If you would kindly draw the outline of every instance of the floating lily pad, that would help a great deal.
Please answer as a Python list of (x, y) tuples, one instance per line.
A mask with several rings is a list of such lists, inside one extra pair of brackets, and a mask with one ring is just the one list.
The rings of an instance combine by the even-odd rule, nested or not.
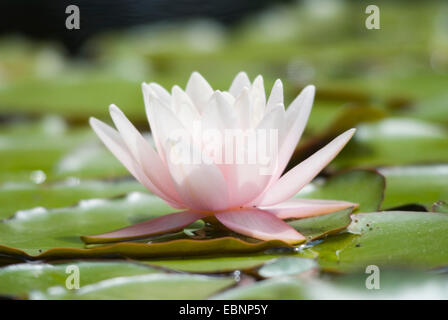
[(245, 300), (257, 299), (268, 300), (274, 299), (291, 300), (364, 300), (381, 299), (385, 300), (394, 299), (402, 300), (425, 299), (447, 299), (446, 288), (448, 281), (445, 275), (401, 271), (389, 271), (380, 269), (380, 273), (376, 283), (370, 279), (371, 273), (362, 273), (321, 278), (309, 277), (305, 278), (287, 277), (273, 278), (245, 286), (233, 288), (212, 297), (214, 299)]
[(385, 209), (401, 206), (406, 204), (415, 203), (422, 204), (429, 208), (435, 202), (439, 200), (448, 199), (448, 165), (424, 165), (420, 166), (408, 166), (386, 167), (379, 170), (385, 177), (387, 182), (384, 202), (382, 206)]
[(421, 163), (446, 163), (448, 160), (448, 131), (445, 127), (438, 125), (413, 119), (397, 118), (383, 120), (375, 123), (364, 124), (360, 125), (353, 139), (335, 160), (333, 164), (339, 167), (403, 165)]
[[(0, 174), (1, 182), (10, 181), (32, 181), (36, 183), (40, 183), (51, 178), (55, 164), (70, 150), (84, 143), (93, 136), (90, 130), (84, 129), (80, 129), (68, 130), (63, 119), (56, 117), (47, 117), (42, 120), (32, 123), (26, 123), (5, 126), (0, 132), (0, 156), (2, 160), (0, 164)], [(35, 171), (41, 172), (40, 176), (34, 177)]]
[(319, 244), (308, 249), (317, 256), (319, 264), (326, 270), (346, 272), (364, 271), (368, 265), (376, 265), (381, 268), (405, 268), (430, 269), (448, 265), (448, 256), (446, 231), (448, 227), (448, 217), (445, 213), (409, 212), (381, 212), (352, 215), (352, 222), (348, 228), (349, 233), (334, 236)]
[(193, 240), (184, 235), (181, 239), (157, 243), (133, 242), (126, 242), (103, 246), (98, 246), (86, 248), (80, 237), (81, 235), (101, 233), (119, 228), (168, 213), (174, 210), (160, 199), (150, 194), (132, 193), (125, 197), (113, 200), (95, 199), (81, 201), (77, 206), (68, 208), (47, 210), (39, 207), (34, 209), (19, 212), (9, 219), (0, 224), (0, 252), (11, 255), (27, 255), (39, 258), (60, 258), (110, 256), (147, 257), (166, 257), (192, 255), (202, 255), (216, 252), (225, 253), (237, 253), (258, 252), (271, 247), (289, 246), (281, 241), (273, 241), (252, 243), (231, 237), (226, 237), (208, 240)]
[(79, 236), (86, 234), (94, 234), (112, 230), (174, 211), (160, 199), (152, 195), (143, 193), (131, 193), (125, 197), (111, 200), (97, 199), (83, 200), (73, 207), (47, 210), (41, 207), (20, 211), (6, 221), (0, 224), (0, 244), (21, 250), (32, 255), (36, 255), (47, 250), (60, 247), (71, 248), (85, 248)]
[(359, 204), (358, 212), (367, 212), (379, 210), (382, 201), (385, 184), (384, 177), (374, 171), (364, 170), (353, 170), (331, 177), (326, 180), (317, 180), (307, 186), (298, 193), (297, 197), (302, 198), (336, 200), (350, 201)]
[(73, 290), (69, 291), (61, 287), (57, 288), (53, 288), (43, 292), (33, 292), (30, 296), (31, 299), (55, 299), (59, 300), (66, 299), (72, 300), (81, 299), (85, 300), (90, 299), (101, 300), (106, 299), (110, 300), (119, 299), (145, 300), (156, 299), (173, 299), (178, 300), (186, 299), (190, 300), (197, 299), (205, 299), (214, 294), (235, 284), (234, 278), (216, 277), (210, 277), (197, 275), (161, 274), (152, 274), (115, 278), (106, 280), (85, 286), (77, 290)]
[(139, 275), (155, 273), (162, 273), (162, 270), (140, 264), (122, 261), (120, 262), (74, 262), (54, 265), (48, 264), (18, 264), (0, 268), (0, 295), (15, 296), (20, 296), (24, 297), (32, 291), (37, 290), (46, 290), (51, 287), (57, 286), (66, 287), (66, 282), (68, 277), (76, 271), (79, 276), (79, 285), (82, 287), (104, 280), (118, 277)]
[(340, 211), (320, 216), (305, 218), (289, 222), (290, 225), (292, 226), (302, 234), (305, 235), (308, 241), (317, 239), (329, 234), (337, 232), (342, 230), (346, 228), (351, 222), (350, 215), (352, 212), (352, 208), (348, 208)]
[(272, 279), (261, 281), (254, 284), (235, 288), (213, 296), (212, 299), (221, 300), (255, 300), (253, 299), (262, 300), (298, 300), (307, 298), (306, 287), (300, 280), (287, 278)]
[(261, 267), (258, 271), (259, 275), (265, 278), (270, 278), (283, 276), (287, 276), (298, 275), (304, 272), (312, 270), (318, 267), (318, 266), (315, 260), (307, 258), (295, 257), (282, 257), (267, 263)]
[(433, 204), (432, 209), (434, 212), (444, 213), (448, 213), (448, 202), (444, 201), (439, 201)]
[(99, 198), (107, 198), (125, 194), (134, 191), (145, 191), (144, 187), (136, 181), (130, 179), (128, 180), (107, 182), (95, 181), (80, 181), (74, 178), (61, 183), (49, 184), (16, 183), (0, 187), (0, 201), (3, 205), (0, 209), (0, 219), (9, 217), (19, 210), (32, 209), (36, 207), (42, 207), (48, 209), (75, 205), (78, 201)]
[(194, 258), (194, 257), (178, 259), (180, 258), (165, 260), (144, 260), (149, 264), (187, 272), (206, 273), (231, 272), (231, 271), (249, 269), (262, 265), (266, 262), (281, 256), (282, 255), (260, 254), (254, 254), (241, 256), (210, 256)]

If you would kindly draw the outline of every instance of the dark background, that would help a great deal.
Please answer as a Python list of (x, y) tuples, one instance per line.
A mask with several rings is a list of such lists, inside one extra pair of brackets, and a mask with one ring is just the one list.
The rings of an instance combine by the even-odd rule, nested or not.
[[(157, 0), (79, 0), (75, 1), (65, 0), (41, 0), (37, 1), (19, 0), (2, 0), (0, 4), (0, 34), (21, 33), (33, 38), (58, 40), (64, 44), (70, 54), (78, 54), (83, 43), (90, 37), (98, 32), (130, 26), (162, 21), (182, 20), (200, 17), (212, 18), (227, 25), (237, 22), (246, 15), (264, 8), (273, 3), (292, 2), (288, 0)], [(81, 30), (66, 30), (65, 21), (68, 16), (65, 12), (66, 7), (70, 5), (77, 5), (80, 10)]]

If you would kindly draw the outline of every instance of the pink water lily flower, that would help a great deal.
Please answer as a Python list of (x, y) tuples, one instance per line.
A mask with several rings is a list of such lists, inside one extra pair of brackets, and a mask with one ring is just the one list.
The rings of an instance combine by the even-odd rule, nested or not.
[[(267, 100), (261, 75), (251, 83), (246, 73), (242, 72), (235, 77), (228, 92), (214, 91), (207, 81), (195, 71), (189, 79), (185, 91), (175, 85), (170, 93), (156, 83), (143, 84), (144, 101), (155, 147), (142, 136), (115, 104), (110, 107), (110, 113), (117, 130), (94, 118), (90, 118), (90, 124), (101, 140), (139, 182), (178, 211), (125, 228), (100, 235), (83, 237), (84, 241), (97, 243), (147, 237), (180, 230), (199, 219), (214, 220), (236, 233), (262, 240), (281, 240), (292, 245), (302, 241), (306, 238), (283, 220), (322, 215), (358, 205), (343, 201), (300, 199), (293, 197), (319, 173), (341, 150), (354, 134), (355, 129), (351, 129), (338, 136), (324, 147), (286, 173), (284, 171), (305, 127), (312, 107), (315, 91), (314, 86), (307, 86), (285, 111), (283, 96), (283, 86), (280, 80), (276, 81)], [(265, 152), (271, 169), (267, 175), (261, 168), (267, 164), (232, 161), (217, 161), (219, 155), (207, 149), (204, 141), (196, 137), (194, 131), (198, 125), (221, 134), (233, 129), (239, 136), (246, 130), (273, 130), (276, 134), (275, 148)], [(179, 161), (174, 149), (188, 142), (189, 152), (200, 156), (201, 161)], [(258, 142), (256, 146), (250, 146), (243, 150), (244, 157), (267, 147)], [(230, 154), (225, 141), (221, 146), (223, 154)], [(173, 138), (173, 132), (183, 133)], [(235, 160), (235, 155), (230, 155), (229, 160)]]

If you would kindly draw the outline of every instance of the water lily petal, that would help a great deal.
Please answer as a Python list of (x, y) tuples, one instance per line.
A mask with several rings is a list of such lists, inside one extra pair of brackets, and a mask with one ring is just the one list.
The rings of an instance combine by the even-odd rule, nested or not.
[(248, 88), (251, 86), (251, 83), (248, 76), (245, 72), (239, 72), (235, 78), (234, 79), (230, 87), (229, 92), (232, 95), (236, 98), (239, 97), (245, 87)]
[(209, 83), (197, 72), (193, 72), (187, 84), (186, 89), (186, 93), (188, 94), (195, 105), (199, 112), (202, 112), (208, 101), (213, 93), (213, 90)]
[(263, 77), (260, 75), (255, 78), (255, 79), (249, 91), (249, 95), (251, 103), (251, 126), (256, 127), (263, 117), (265, 113), (266, 105), (266, 95), (265, 93)]
[(173, 86), (172, 91), (172, 104), (171, 106), (173, 111), (177, 117), (182, 123), (185, 127), (187, 129), (191, 132), (193, 131), (195, 121), (200, 122), (201, 117), (193, 102), (187, 94), (178, 86)]
[(139, 239), (171, 232), (176, 232), (181, 230), (192, 223), (206, 216), (205, 214), (188, 211), (182, 211), (158, 217), (120, 229), (110, 232), (102, 234), (81, 237), (85, 243), (104, 243), (121, 241), (135, 239)]
[(283, 105), (284, 101), (283, 100), (283, 85), (281, 80), (277, 79), (274, 84), (266, 106), (266, 113), (270, 112), (270, 111), (278, 105), (281, 104)]
[(110, 113), (115, 125), (116, 126), (133, 157), (139, 164), (150, 181), (162, 192), (170, 199), (174, 200), (176, 202), (181, 202), (170, 176), (167, 166), (161, 159), (159, 155), (155, 152), (151, 145), (146, 141), (140, 133), (132, 124), (118, 107), (114, 105), (110, 105)]
[(280, 130), (279, 139), (279, 147), (276, 167), (267, 188), (251, 204), (259, 204), (261, 200), (272, 185), (279, 179), (287, 165), (298, 143), (307, 123), (312, 107), (315, 91), (315, 86), (307, 86), (291, 104), (287, 109), (285, 115), (284, 130)]
[(166, 105), (170, 105), (172, 100), (171, 96), (167, 90), (158, 84), (153, 82), (148, 84), (150, 85), (149, 86), (153, 91), (158, 98), (163, 101)]
[(239, 127), (243, 129), (248, 129), (251, 125), (251, 116), (252, 112), (250, 107), (251, 101), (249, 95), (249, 89), (248, 87), (244, 87), (241, 91), (240, 95), (236, 98), (234, 106), (235, 111), (239, 120)]
[(146, 113), (151, 127), (151, 131), (160, 157), (166, 162), (166, 159), (164, 147), (168, 139), (172, 139), (174, 137), (185, 136), (189, 137), (190, 135), (189, 131), (184, 127), (182, 123), (171, 109), (171, 108), (167, 106), (158, 98), (154, 95), (150, 89), (145, 91), (145, 103)]
[(229, 211), (217, 213), (215, 216), (221, 223), (231, 230), (241, 234), (262, 240), (281, 240), (291, 244), (294, 244), (305, 240), (305, 237), (296, 231), (295, 229), (272, 214), (261, 210), (253, 209), (240, 209), (242, 210)]
[(135, 178), (149, 190), (166, 201), (172, 206), (176, 208), (181, 208), (185, 206), (174, 199), (168, 194), (166, 194), (153, 184), (153, 182), (147, 177), (134, 158), (124, 142), (120, 134), (115, 130), (101, 121), (95, 118), (90, 118), (89, 123), (99, 138), (114, 155), (128, 170)]
[(221, 171), (206, 154), (202, 153), (197, 146), (190, 142), (183, 140), (167, 141), (167, 161), (172, 179), (179, 194), (183, 202), (191, 209), (203, 211), (211, 211), (222, 210), (228, 208), (228, 198), (227, 183)]
[(276, 204), (288, 199), (300, 191), (301, 188), (307, 184), (332, 160), (333, 160), (351, 138), (356, 130), (354, 129), (350, 129), (337, 137), (324, 147), (286, 173), (265, 192), (257, 204), (260, 206), (267, 206)]
[(279, 154), (279, 167), (277, 173), (279, 177), (283, 172), (302, 135), (311, 112), (315, 93), (315, 87), (311, 85), (303, 89), (299, 95), (286, 110), (286, 117), (285, 132), (281, 138)]
[(202, 130), (211, 129), (215, 129), (219, 130), (223, 135), (225, 129), (233, 129), (236, 125), (238, 120), (234, 109), (225, 96), (220, 90), (214, 92), (204, 109), (202, 115)]
[(344, 201), (327, 200), (305, 199), (290, 199), (292, 200), (285, 201), (276, 205), (267, 207), (260, 207), (260, 209), (267, 211), (273, 214), (277, 217), (281, 219), (302, 218), (322, 215), (342, 210), (347, 208), (354, 207), (354, 208), (358, 206), (358, 204)]

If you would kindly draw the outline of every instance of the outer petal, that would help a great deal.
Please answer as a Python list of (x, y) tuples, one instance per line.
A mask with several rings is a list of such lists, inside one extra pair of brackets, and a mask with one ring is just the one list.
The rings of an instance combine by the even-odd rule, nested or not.
[(279, 165), (277, 174), (278, 178), (283, 172), (302, 135), (309, 117), (312, 108), (315, 92), (315, 86), (307, 86), (295, 100), (291, 104), (286, 111), (286, 123), (285, 125), (286, 129), (281, 138), (279, 154)]
[(184, 206), (163, 192), (152, 183), (150, 179), (149, 180), (135, 160), (118, 132), (106, 124), (94, 118), (90, 118), (90, 124), (98, 136), (106, 146), (114, 155), (130, 172), (133, 176), (149, 190), (163, 199), (177, 209)]
[(114, 105), (110, 105), (110, 113), (113, 120), (122, 137), (133, 157), (139, 164), (146, 175), (156, 187), (171, 199), (180, 203), (181, 201), (175, 189), (166, 165), (155, 151), (126, 117), (119, 108)]
[(166, 161), (164, 147), (168, 139), (184, 135), (190, 137), (189, 133), (182, 123), (169, 107), (164, 104), (156, 95), (154, 95), (150, 88), (146, 86), (145, 89), (145, 104), (147, 116), (150, 123), (152, 134), (159, 154), (162, 159)]
[(342, 149), (351, 138), (356, 130), (354, 129), (350, 129), (336, 138), (324, 147), (302, 162), (286, 173), (265, 192), (258, 204), (260, 206), (267, 206), (276, 204), (288, 199), (297, 193), (300, 189), (311, 181)]
[(237, 75), (234, 79), (230, 87), (229, 92), (232, 95), (236, 98), (242, 93), (244, 87), (250, 88), (251, 84), (251, 83), (248, 76), (245, 72), (241, 72), (237, 74)]
[(206, 216), (205, 214), (188, 211), (182, 211), (154, 218), (134, 225), (110, 232), (102, 234), (89, 236), (81, 236), (82, 240), (86, 243), (104, 243), (121, 241), (126, 240), (144, 238), (161, 234), (166, 233), (179, 231), (194, 222)]
[(153, 104), (157, 103), (163, 104), (168, 108), (171, 104), (160, 102), (163, 101), (159, 97), (154, 89), (154, 86), (149, 85), (145, 83), (142, 83), (142, 89), (146, 113), (151, 130), (152, 135), (155, 143), (156, 148), (160, 157), (165, 160), (164, 150), (158, 134), (158, 125), (156, 119), (156, 113), (154, 109), (155, 108)]
[(307, 86), (291, 104), (286, 111), (284, 129), (280, 131), (278, 157), (277, 162), (277, 166), (268, 186), (260, 196), (251, 203), (252, 205), (259, 204), (264, 194), (269, 190), (269, 186), (271, 186), (279, 179), (287, 165), (291, 156), (295, 149), (305, 128), (312, 107), (315, 90), (314, 86)]
[(265, 240), (281, 240), (291, 244), (295, 244), (304, 240), (306, 238), (289, 225), (276, 217), (270, 213), (261, 210), (253, 209), (242, 209), (240, 210), (223, 212), (215, 214), (215, 217), (224, 225), (228, 228), (238, 233), (258, 239)]
[(316, 216), (322, 215), (338, 211), (348, 208), (353, 207), (357, 207), (359, 204), (343, 201), (326, 200), (304, 199), (292, 199), (276, 205), (267, 207), (260, 207), (260, 209), (267, 211), (273, 214), (280, 219), (301, 218)]
[(188, 94), (195, 105), (199, 112), (203, 112), (202, 111), (213, 93), (213, 90), (209, 83), (197, 72), (193, 72), (187, 84), (186, 89), (186, 93)]

